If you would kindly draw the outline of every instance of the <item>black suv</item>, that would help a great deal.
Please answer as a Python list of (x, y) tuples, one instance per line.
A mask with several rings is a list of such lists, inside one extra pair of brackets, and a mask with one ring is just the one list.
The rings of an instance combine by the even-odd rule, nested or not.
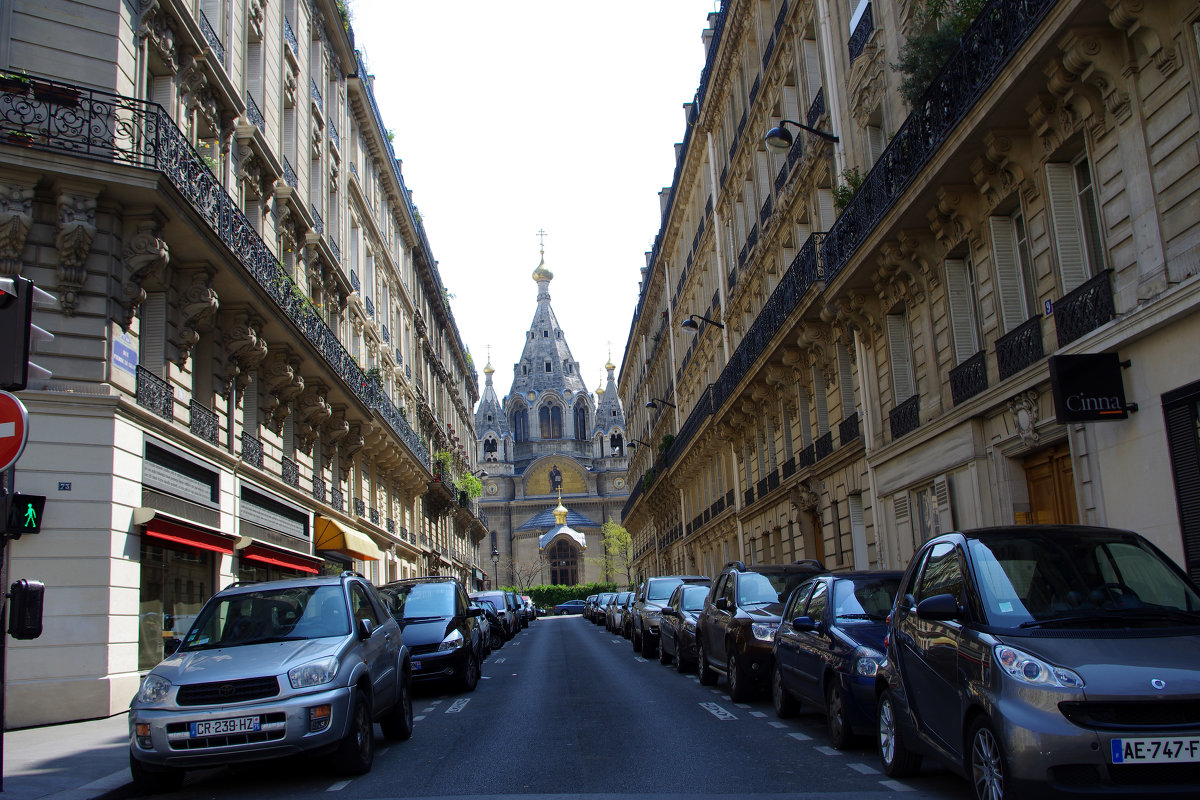
[(714, 582), (697, 621), (697, 657), (700, 684), (715, 685), (719, 674), (727, 674), (729, 695), (734, 702), (743, 702), (751, 698), (759, 686), (765, 686), (771, 673), (772, 647), (783, 604), (794, 588), (810, 577), (827, 571), (819, 560), (806, 559), (787, 564), (759, 564), (748, 566), (739, 561), (728, 562)]
[(632, 644), (634, 652), (641, 652), (646, 659), (654, 658), (658, 654), (661, 611), (667, 604), (675, 587), (682, 583), (710, 583), (706, 576), (680, 575), (648, 577), (638, 588), (632, 609)]
[(394, 581), (378, 588), (401, 629), (404, 644), (411, 651), (411, 670), (414, 682), (453, 679), (460, 690), (469, 692), (474, 690), (480, 679), (484, 645), (482, 628), (478, 620), (484, 610), (472, 605), (462, 584), (455, 578), (444, 576), (427, 576)]

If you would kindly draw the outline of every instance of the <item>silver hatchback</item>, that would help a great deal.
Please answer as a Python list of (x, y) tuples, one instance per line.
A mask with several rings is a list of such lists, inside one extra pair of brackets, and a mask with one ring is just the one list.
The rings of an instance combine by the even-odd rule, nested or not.
[(176, 651), (148, 673), (130, 706), (130, 771), (140, 788), (152, 791), (170, 790), (181, 785), (185, 770), (303, 753), (332, 755), (335, 768), (350, 775), (369, 772), (374, 756), (374, 722), (378, 720), (389, 739), (409, 739), (413, 724), (409, 654), (394, 618), (385, 609), (372, 586), (357, 573), (231, 586), (208, 600)]

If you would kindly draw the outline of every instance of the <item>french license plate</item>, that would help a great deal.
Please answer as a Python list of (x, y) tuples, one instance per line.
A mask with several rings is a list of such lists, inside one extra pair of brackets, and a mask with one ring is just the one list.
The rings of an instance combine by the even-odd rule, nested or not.
[(1177, 763), (1200, 762), (1200, 735), (1179, 737), (1127, 738), (1111, 740), (1111, 758), (1113, 764), (1142, 763)]
[(260, 730), (259, 716), (202, 721), (190, 723), (190, 734), (192, 738), (251, 732), (256, 732)]
[(420, 671), (422, 667), (422, 663), (419, 661), (411, 661), (411, 669), (414, 671)]

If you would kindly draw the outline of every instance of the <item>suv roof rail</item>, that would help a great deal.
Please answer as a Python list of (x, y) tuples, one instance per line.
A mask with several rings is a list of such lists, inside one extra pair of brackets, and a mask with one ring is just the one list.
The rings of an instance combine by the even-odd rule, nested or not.
[(726, 563), (723, 569), (727, 569), (731, 567), (735, 567), (740, 571), (746, 571), (746, 566), (743, 561), (738, 560), (734, 560)]
[(341, 572), (339, 577), (356, 577), (361, 578), (365, 580), (365, 576), (359, 572), (352, 570), (347, 570), (342, 572)]
[(799, 559), (793, 562), (794, 565), (799, 565), (814, 566), (823, 570), (826, 569), (824, 565), (819, 559), (811, 558)]

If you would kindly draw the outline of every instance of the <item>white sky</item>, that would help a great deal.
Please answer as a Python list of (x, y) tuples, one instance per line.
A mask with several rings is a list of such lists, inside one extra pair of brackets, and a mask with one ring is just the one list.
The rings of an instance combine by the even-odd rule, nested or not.
[(462, 336), (478, 368), (481, 393), (490, 344), (496, 394), (506, 395), (536, 306), (536, 285), (530, 277), (539, 260), (539, 230), (545, 230), (545, 261), (556, 277), (550, 285), (551, 301), (589, 390), (602, 385), (610, 341), (613, 361), (619, 369), (636, 301), (640, 272), (661, 223), (659, 191), (671, 183), (675, 164), (674, 146), (686, 131), (683, 104), (693, 99), (705, 58), (701, 38), (715, 0), (648, 0), (605, 4), (565, 0), (512, 0), (505, 4), (475, 0), (351, 0), (351, 18), (357, 45), (375, 79), (376, 99), (420, 213)]

